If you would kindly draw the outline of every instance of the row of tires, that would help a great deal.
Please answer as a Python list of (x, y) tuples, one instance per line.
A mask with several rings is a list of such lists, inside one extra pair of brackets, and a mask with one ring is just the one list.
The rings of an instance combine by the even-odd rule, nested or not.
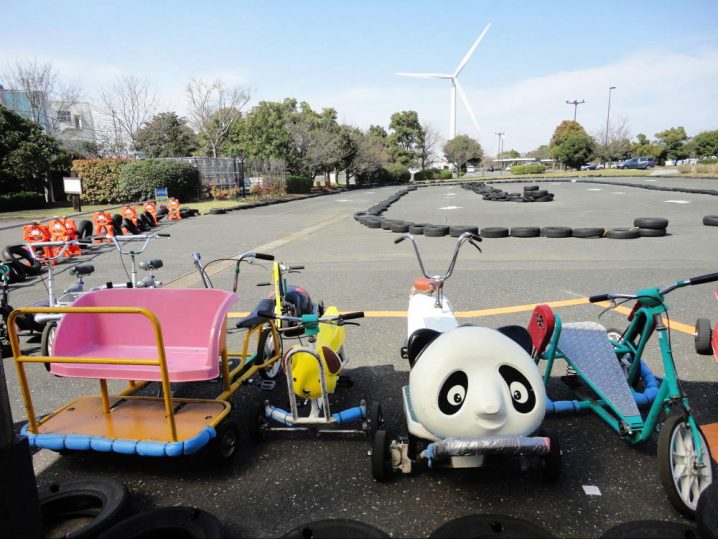
[(707, 215), (703, 217), (703, 224), (707, 226), (718, 226), (718, 215)]
[(483, 200), (489, 201), (510, 202), (526, 203), (527, 202), (551, 202), (554, 198), (554, 194), (545, 189), (540, 189), (538, 185), (528, 185), (523, 187), (523, 193), (510, 193), (488, 185), (483, 182), (478, 183), (462, 184), (462, 188), (473, 192), (482, 196)]
[[(211, 208), (208, 210), (208, 214), (215, 215), (221, 215), (233, 211), (246, 210), (261, 207), (289, 202), (293, 200), (297, 200), (298, 198), (284, 198), (280, 199), (267, 200), (241, 204), (225, 208)], [(303, 199), (308, 198), (312, 198), (323, 195), (321, 193), (315, 193), (311, 194), (305, 195), (299, 197)]]

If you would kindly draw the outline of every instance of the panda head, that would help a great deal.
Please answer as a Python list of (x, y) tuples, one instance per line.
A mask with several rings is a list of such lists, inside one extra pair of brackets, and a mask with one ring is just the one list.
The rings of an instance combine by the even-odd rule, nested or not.
[(469, 326), (456, 328), (439, 336), (422, 352), (410, 373), (410, 386), (411, 404), (417, 419), (428, 431), (440, 438), (451, 436), (471, 437), (509, 435), (528, 435), (537, 430), (544, 418), (546, 399), (542, 378), (533, 360), (520, 345), (497, 331), (488, 328)]

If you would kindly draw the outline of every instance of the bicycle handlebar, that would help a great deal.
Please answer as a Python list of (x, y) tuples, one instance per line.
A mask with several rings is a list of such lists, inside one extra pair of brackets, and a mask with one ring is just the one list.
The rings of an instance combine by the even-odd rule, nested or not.
[[(317, 322), (322, 323), (337, 323), (341, 325), (345, 320), (355, 319), (364, 317), (364, 312), (362, 311), (343, 313), (333, 317), (321, 317), (317, 319)], [(276, 313), (269, 311), (258, 311), (257, 315), (263, 318), (302, 322), (302, 317), (297, 317), (285, 315), (277, 315)]]
[(693, 277), (688, 280), (688, 284), (693, 285), (704, 284), (706, 283), (718, 281), (718, 271), (717, 273), (713, 273), (700, 276)]
[(424, 267), (422, 258), (421, 258), (415, 238), (411, 233), (404, 234), (393, 241), (396, 245), (406, 239), (411, 240), (423, 275), (428, 279), (432, 279), (435, 281), (445, 281), (452, 275), (460, 248), (464, 243), (468, 242), (481, 252), (480, 248), (476, 242), (481, 242), (482, 238), (479, 236), (470, 232), (464, 232), (458, 238), (453, 255), (446, 273), (442, 276), (439, 275), (433, 276), (428, 275)]
[[(161, 237), (171, 237), (169, 233), (151, 233), (149, 234), (125, 235), (113, 236), (109, 234), (105, 237), (110, 240), (121, 254), (142, 254), (149, 244), (149, 241), (154, 238)], [(144, 241), (143, 247), (136, 251), (123, 251), (120, 242), (125, 242), (129, 243), (134, 241)]]
[[(658, 295), (662, 296), (678, 288), (691, 285), (698, 285), (718, 281), (718, 272), (698, 276), (688, 279), (676, 282), (661, 289), (657, 289), (656, 291)], [(639, 299), (639, 295), (635, 294), (615, 293), (605, 293), (607, 294), (602, 294), (590, 296), (588, 299), (590, 303), (594, 303), (617, 299)]]
[(38, 259), (34, 250), (34, 248), (54, 247), (62, 247), (62, 248), (57, 255), (50, 257), (43, 257), (42, 260), (48, 260), (50, 261), (55, 260), (63, 256), (68, 247), (72, 245), (76, 245), (80, 242), (76, 240), (71, 240), (66, 242), (62, 241), (36, 242), (23, 244), (28, 250), (30, 255), (34, 260)]

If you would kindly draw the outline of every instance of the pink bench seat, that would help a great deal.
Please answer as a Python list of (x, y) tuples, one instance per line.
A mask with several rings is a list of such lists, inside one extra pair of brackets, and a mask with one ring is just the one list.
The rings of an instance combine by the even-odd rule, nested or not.
[[(71, 306), (109, 308), (115, 307), (144, 308), (156, 315), (161, 328), (170, 382), (209, 380), (219, 376), (219, 357), (226, 349), (226, 316), (237, 298), (234, 293), (211, 289), (109, 289), (90, 292), (77, 299)], [(159, 359), (156, 338), (151, 321), (143, 314), (109, 313), (66, 313), (57, 327), (53, 356), (60, 357), (131, 359)], [(136, 380), (141, 381), (162, 381), (160, 366), (108, 364), (51, 363), (51, 372), (59, 376), (83, 378)]]

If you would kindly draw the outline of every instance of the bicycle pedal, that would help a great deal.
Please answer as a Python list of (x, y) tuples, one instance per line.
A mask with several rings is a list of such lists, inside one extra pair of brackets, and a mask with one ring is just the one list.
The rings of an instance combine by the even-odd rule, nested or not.
[(272, 380), (262, 380), (260, 384), (260, 389), (264, 391), (270, 391), (274, 390), (277, 384), (276, 381)]

